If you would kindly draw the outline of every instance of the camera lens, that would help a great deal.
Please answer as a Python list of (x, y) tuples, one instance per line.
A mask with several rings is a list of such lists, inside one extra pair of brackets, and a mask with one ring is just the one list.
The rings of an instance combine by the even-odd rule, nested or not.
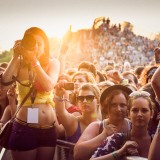
[(21, 43), (22, 47), (23, 47), (28, 50), (33, 50), (34, 49), (36, 45), (36, 41), (32, 35), (25, 35), (23, 38)]

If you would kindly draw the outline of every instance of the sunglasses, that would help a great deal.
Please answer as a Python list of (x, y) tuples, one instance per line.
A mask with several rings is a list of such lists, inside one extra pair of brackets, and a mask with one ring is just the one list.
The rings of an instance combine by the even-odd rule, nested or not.
[(131, 97), (150, 97), (150, 93), (145, 91), (134, 91), (128, 96)]
[(78, 102), (82, 102), (80, 103), (84, 102), (85, 99), (87, 103), (90, 103), (94, 100), (95, 96), (93, 95), (88, 95), (86, 96), (77, 96), (77, 98)]

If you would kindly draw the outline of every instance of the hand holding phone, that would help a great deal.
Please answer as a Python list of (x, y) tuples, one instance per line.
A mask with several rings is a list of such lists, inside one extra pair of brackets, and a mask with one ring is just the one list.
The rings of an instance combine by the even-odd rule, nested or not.
[(70, 82), (65, 83), (65, 87), (64, 85), (65, 90), (74, 90), (74, 83)]

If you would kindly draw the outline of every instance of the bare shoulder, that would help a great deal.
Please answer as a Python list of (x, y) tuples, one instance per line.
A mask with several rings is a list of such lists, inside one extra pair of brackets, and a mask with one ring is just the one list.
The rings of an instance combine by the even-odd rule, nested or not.
[(91, 123), (90, 122), (89, 126), (96, 127), (97, 128), (98, 126), (98, 129), (102, 121), (95, 121)]
[(99, 134), (100, 125), (101, 121), (97, 121), (90, 123), (84, 131), (81, 136), (79, 140), (80, 141), (85, 141), (91, 139), (95, 137)]

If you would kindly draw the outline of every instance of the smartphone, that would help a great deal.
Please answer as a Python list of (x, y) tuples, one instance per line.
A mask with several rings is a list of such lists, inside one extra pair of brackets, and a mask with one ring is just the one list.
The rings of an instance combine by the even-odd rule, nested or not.
[(64, 85), (65, 90), (74, 90), (74, 83), (70, 82), (65, 83), (65, 87)]

